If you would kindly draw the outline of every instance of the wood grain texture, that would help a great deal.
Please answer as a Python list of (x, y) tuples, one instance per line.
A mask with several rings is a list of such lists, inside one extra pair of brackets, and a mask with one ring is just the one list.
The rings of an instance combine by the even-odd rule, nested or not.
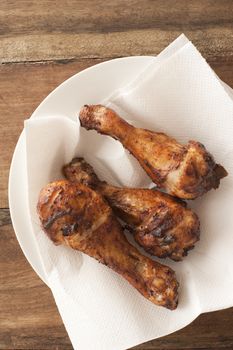
[(171, 0), (143, 0), (130, 0), (104, 1), (100, 0), (92, 1), (76, 1), (72, 0), (64, 2), (59, 0), (55, 1), (17, 1), (1, 0), (0, 23), (0, 36), (1, 40), (0, 55), (2, 62), (10, 62), (71, 59), (87, 57), (88, 58), (104, 58), (134, 55), (149, 55), (156, 54), (181, 33), (185, 32), (198, 47), (205, 57), (219, 60), (228, 57), (232, 62), (232, 41), (233, 37), (232, 28), (233, 8), (231, 0), (196, 0), (192, 1), (182, 0), (177, 1)]
[[(50, 291), (36, 275), (25, 258), (16, 240), (11, 223), (8, 209), (7, 190), (8, 173), (13, 150), (23, 126), (23, 121), (29, 117), (40, 102), (59, 84), (72, 75), (90, 66), (110, 58), (133, 55), (156, 55), (183, 31), (191, 39), (220, 77), (233, 88), (233, 0), (121, 0), (104, 2), (100, 0), (39, 1), (35, 0), (0, 0), (0, 6), (0, 145), (0, 209), (0, 225), (0, 349), (39, 349), (64, 350), (72, 348)], [(202, 315), (186, 328), (168, 336), (137, 346), (137, 350), (199, 350), (233, 349), (233, 309), (221, 311)]]

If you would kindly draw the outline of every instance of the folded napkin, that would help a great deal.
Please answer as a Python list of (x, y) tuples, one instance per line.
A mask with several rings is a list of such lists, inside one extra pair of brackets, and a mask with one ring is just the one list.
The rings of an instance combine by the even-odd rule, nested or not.
[(40, 228), (36, 210), (36, 205), (40, 189), (49, 182), (61, 178), (61, 167), (75, 155), (84, 156), (94, 167), (101, 178), (116, 184), (131, 186), (150, 186), (151, 182), (134, 158), (116, 141), (108, 137), (80, 128), (79, 123), (64, 116), (32, 119), (25, 121), (28, 182), (28, 200), (31, 219), (32, 234), (36, 240), (41, 261), (49, 285), (74, 348), (80, 350), (122, 350), (175, 331), (187, 325), (201, 313), (233, 306), (233, 254), (233, 237), (232, 233), (233, 221), (232, 209), (233, 191), (233, 140), (233, 102), (225, 87), (190, 41), (183, 34), (159, 55), (150, 61), (131, 83), (117, 91), (110, 91), (104, 102), (135, 125), (167, 133), (184, 143), (191, 139), (201, 141), (215, 157), (216, 161), (222, 164), (230, 174), (222, 181), (220, 187), (217, 191), (212, 190), (203, 197), (188, 203), (199, 215), (201, 222), (201, 241), (183, 262), (176, 263), (167, 260), (163, 261), (175, 270), (180, 284), (178, 309), (173, 312), (154, 305), (143, 297), (121, 277), (114, 272), (87, 256), (64, 246), (54, 246)]

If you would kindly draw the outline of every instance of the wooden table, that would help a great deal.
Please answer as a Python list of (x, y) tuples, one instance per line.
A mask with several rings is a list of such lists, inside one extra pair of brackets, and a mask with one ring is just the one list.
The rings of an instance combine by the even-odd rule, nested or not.
[[(0, 349), (71, 349), (72, 347), (57, 310), (50, 291), (37, 276), (26, 260), (15, 237), (9, 214), (7, 195), (7, 182), (10, 163), (13, 151), (20, 133), (23, 128), (23, 120), (29, 117), (36, 107), (50, 91), (63, 81), (75, 73), (95, 64), (112, 58), (133, 55), (156, 55), (183, 31), (191, 39), (220, 77), (233, 87), (233, 0), (182, 0), (178, 1), (166, 0), (151, 1), (123, 0), (93, 1), (86, 0), (80, 1), (18, 1), (0, 0), (0, 116), (1, 120), (0, 129), (0, 244)], [(202, 315), (186, 328), (168, 336), (136, 347), (138, 349), (197, 349), (233, 349), (233, 318), (232, 309)]]

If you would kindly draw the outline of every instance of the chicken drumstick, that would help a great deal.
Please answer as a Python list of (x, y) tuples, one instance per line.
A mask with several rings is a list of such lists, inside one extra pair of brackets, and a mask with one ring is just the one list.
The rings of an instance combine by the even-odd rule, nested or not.
[(163, 133), (157, 133), (146, 129), (136, 128), (129, 124), (121, 118), (112, 110), (101, 105), (86, 105), (81, 109), (79, 117), (81, 125), (87, 129), (94, 129), (99, 133), (108, 135), (120, 141), (127, 150), (138, 160), (140, 164), (158, 187), (164, 189), (170, 194), (183, 199), (193, 199), (203, 194), (213, 188), (218, 188), (221, 179), (227, 175), (226, 170), (220, 165), (215, 163), (214, 159), (201, 143), (195, 141), (191, 141), (186, 145), (181, 145), (174, 139)]
[(99, 180), (92, 167), (82, 158), (75, 158), (70, 163), (63, 167), (63, 171), (67, 179), (73, 182), (80, 182), (96, 190), (103, 195), (119, 217), (126, 222), (128, 227), (133, 234), (136, 241), (148, 252), (161, 258), (169, 257), (174, 260), (181, 260), (194, 245), (199, 239), (200, 232), (199, 227), (199, 220), (196, 214), (186, 207), (186, 204), (182, 201), (172, 197), (169, 195), (155, 190), (145, 189), (122, 188), (109, 185), (104, 181)]
[(120, 225), (114, 216), (111, 209), (104, 200), (101, 195), (84, 185), (76, 183), (72, 183), (66, 180), (61, 180), (49, 184), (41, 190), (37, 208), (42, 227), (49, 237), (52, 240), (57, 244), (64, 244), (87, 254), (113, 269), (123, 277), (130, 283), (145, 297), (155, 304), (163, 306), (174, 310), (177, 306), (177, 295), (178, 283), (176, 280), (174, 271), (168, 267), (155, 262), (139, 253), (137, 249), (128, 242), (124, 235)]

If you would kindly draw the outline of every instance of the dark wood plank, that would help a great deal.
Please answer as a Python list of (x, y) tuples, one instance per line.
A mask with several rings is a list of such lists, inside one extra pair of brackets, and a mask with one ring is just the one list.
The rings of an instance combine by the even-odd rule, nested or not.
[[(58, 85), (63, 81), (72, 75), (90, 66), (103, 61), (98, 59), (85, 59), (66, 63), (62, 62), (59, 63), (55, 62), (31, 64), (13, 64), (0, 66), (0, 73), (1, 77), (0, 82), (0, 148), (1, 152), (0, 173), (0, 208), (4, 208), (8, 207), (7, 194), (7, 187), (9, 168), (14, 148), (18, 138), (23, 128), (23, 121), (29, 117), (41, 101)], [(219, 76), (229, 85), (233, 86), (233, 73), (232, 64), (225, 62), (217, 63), (209, 60), (211, 65)]]
[(2, 62), (33, 61), (84, 58), (104, 58), (122, 56), (156, 54), (181, 33), (185, 32), (189, 37), (195, 43), (206, 58), (214, 58), (219, 61), (227, 56), (232, 61), (232, 40), (233, 36), (232, 29), (233, 7), (231, 0), (199, 0), (191, 1), (181, 0), (177, 1), (171, 0), (143, 0), (122, 0), (105, 2), (101, 0), (91, 1), (92, 0), (48, 1), (26, 0), (16, 1), (2, 0), (0, 15), (0, 56)]
[(1, 35), (12, 35), (32, 32), (43, 33), (47, 32), (68, 33), (85, 32), (98, 33), (125, 31), (149, 28), (157, 28), (161, 30), (167, 28), (172, 30), (181, 26), (181, 20), (183, 25), (203, 27), (223, 26), (227, 26), (231, 27), (233, 10), (231, 1), (227, 0), (218, 1), (208, 0), (204, 1), (198, 0), (188, 2), (183, 0), (177, 1), (167, 0), (166, 3), (161, 0), (144, 0), (143, 2), (138, 0), (128, 0), (127, 2), (123, 0), (114, 1), (110, 0), (105, 4), (100, 0), (69, 0), (65, 4), (59, 1), (53, 1), (41, 0), (39, 4), (36, 0), (29, 0), (14, 1), (1, 0), (2, 17), (6, 13), (7, 18), (1, 17), (4, 24), (1, 28)]
[[(33, 349), (68, 350), (72, 349), (68, 336), (65, 330), (50, 291), (37, 276), (26, 260), (19, 246), (14, 234), (10, 221), (9, 210), (0, 210), (0, 245), (1, 249), (0, 260), (0, 345), (0, 349), (4, 350), (9, 349)], [(142, 350), (182, 350), (186, 349), (193, 350), (204, 349), (208, 350), (227, 349), (233, 349), (233, 309), (228, 309), (222, 311), (204, 314), (199, 317), (191, 324), (185, 328), (168, 336), (135, 347), (135, 349)]]

